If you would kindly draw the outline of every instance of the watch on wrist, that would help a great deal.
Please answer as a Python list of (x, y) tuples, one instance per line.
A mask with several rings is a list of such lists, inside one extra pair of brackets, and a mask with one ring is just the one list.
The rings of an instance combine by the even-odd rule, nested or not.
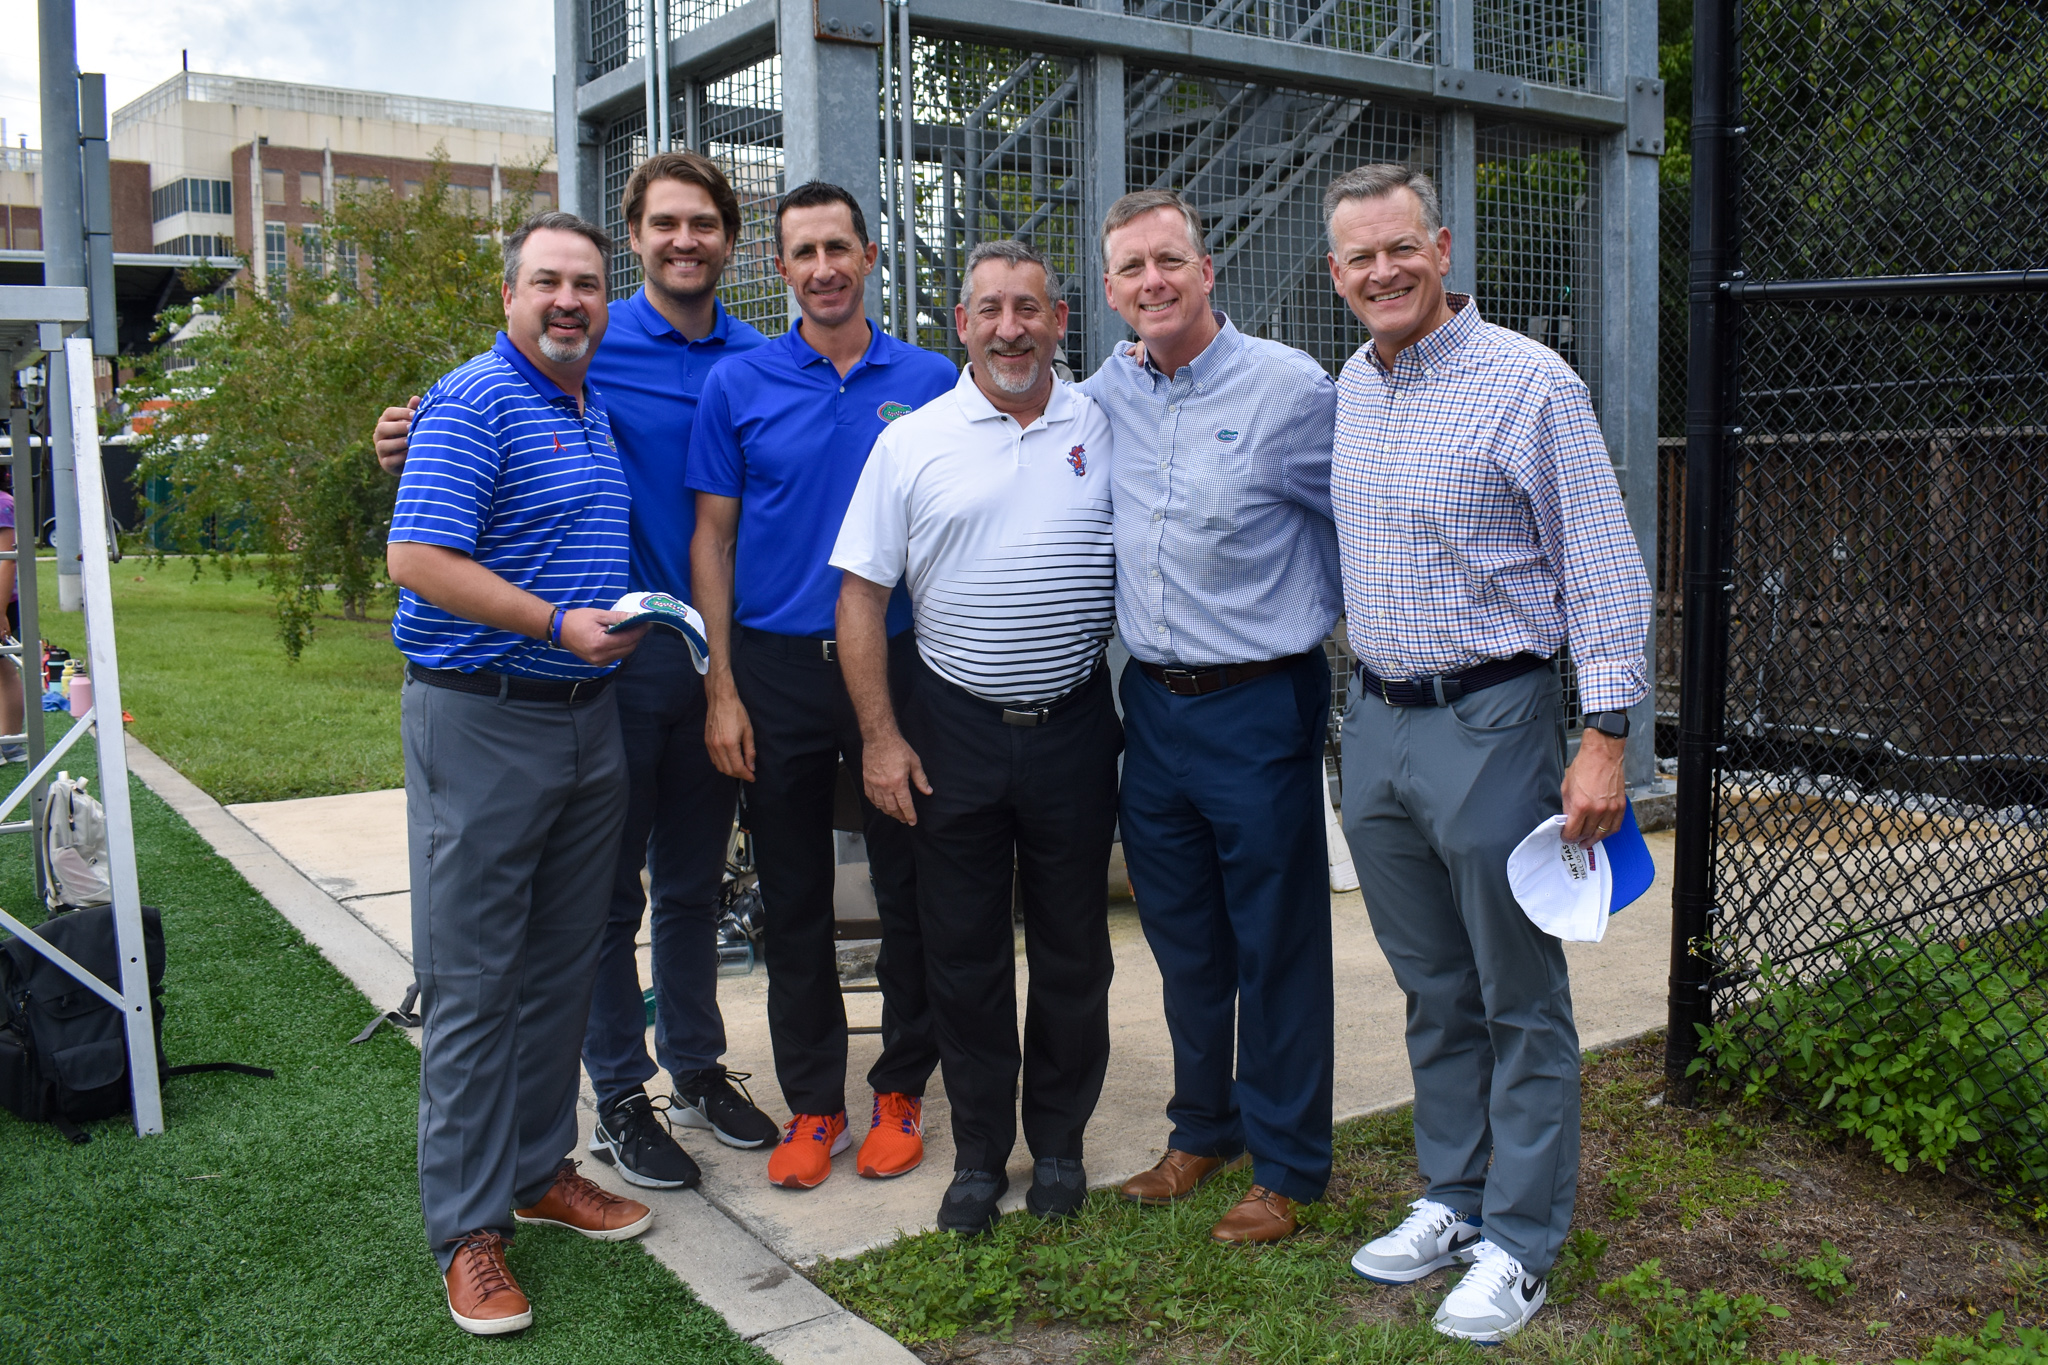
[(1625, 739), (1629, 733), (1629, 717), (1625, 711), (1605, 711), (1586, 714), (1584, 718), (1585, 726), (1617, 739)]

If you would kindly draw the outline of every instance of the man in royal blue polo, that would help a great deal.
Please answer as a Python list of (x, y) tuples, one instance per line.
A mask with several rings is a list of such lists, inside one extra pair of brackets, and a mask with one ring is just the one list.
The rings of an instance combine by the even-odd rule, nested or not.
[(614, 664), (631, 653), (647, 628), (608, 632), (624, 615), (608, 609), (625, 587), (628, 494), (601, 400), (585, 382), (590, 352), (606, 329), (607, 234), (577, 216), (555, 212), (528, 220), (504, 244), (506, 329), (491, 348), (437, 381), (423, 403), (393, 517), (387, 556), (391, 580), (402, 588), (392, 636), (407, 660), (402, 705), (414, 959), (422, 1021), (417, 1174), (429, 1245), (443, 1268), (448, 1305), (460, 1327), (483, 1336), (527, 1327), (532, 1310), (504, 1264), (504, 1242), (521, 1221), (564, 1226), (601, 1241), (636, 1236), (653, 1221), (646, 1205), (613, 1196), (579, 1175), (565, 1154), (575, 1141), (577, 1040), (587, 1017), (611, 865), (617, 853), (626, 771), (611, 687)]
[[(688, 458), (688, 484), (699, 493), (692, 556), (694, 590), (712, 648), (706, 743), (720, 770), (750, 783), (749, 814), (765, 905), (770, 1028), (779, 1081), (793, 1116), (769, 1163), (769, 1179), (785, 1188), (811, 1188), (828, 1177), (831, 1157), (850, 1143), (845, 1112), (846, 1024), (834, 953), (832, 814), (839, 761), (860, 770), (861, 732), (837, 663), (833, 634), (842, 574), (828, 560), (871, 447), (887, 423), (952, 389), (959, 375), (952, 361), (889, 337), (863, 314), (863, 285), (879, 254), (855, 199), (838, 187), (813, 181), (788, 192), (777, 209), (777, 264), (803, 312), (786, 336), (717, 368), (706, 384)], [(883, 1052), (868, 1076), (875, 1093), (870, 1129), (855, 1165), (864, 1177), (903, 1175), (922, 1161), (921, 1096), (936, 1064), (908, 833), (861, 799), (883, 942), (876, 970), (883, 997)], [(892, 679), (914, 676), (908, 594), (899, 585), (887, 610)]]
[[(627, 808), (583, 1054), (600, 1109), (591, 1149), (637, 1186), (694, 1186), (699, 1170), (656, 1116), (644, 1087), (657, 1071), (648, 1053), (634, 944), (643, 915), (651, 915), (656, 1054), (675, 1084), (670, 1114), (737, 1147), (762, 1147), (778, 1129), (745, 1095), (745, 1073), (728, 1073), (720, 1062), (727, 1044), (716, 998), (716, 931), (721, 883), (737, 785), (712, 765), (704, 747), (705, 690), (680, 638), (658, 631), (621, 666), (614, 686), (628, 765)], [(760, 332), (726, 312), (714, 293), (741, 226), (739, 201), (718, 166), (694, 152), (669, 152), (647, 159), (631, 175), (621, 203), (631, 246), (643, 266), (643, 289), (612, 308), (614, 322), (591, 362), (590, 377), (606, 401), (632, 501), (630, 591), (662, 591), (688, 601), (694, 501), (684, 484), (684, 458), (701, 391), (713, 364), (764, 344)], [(377, 426), (379, 460), (393, 473), (404, 466), (409, 408), (392, 408)]]

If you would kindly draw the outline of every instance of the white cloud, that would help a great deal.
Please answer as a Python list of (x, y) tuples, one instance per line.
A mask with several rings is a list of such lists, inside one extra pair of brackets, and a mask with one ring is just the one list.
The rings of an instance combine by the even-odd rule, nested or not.
[[(348, 4), (304, 0), (77, 0), (79, 68), (107, 74), (110, 106), (116, 109), (178, 72), (181, 49), (188, 49), (193, 70), (541, 109), (552, 107), (553, 7), (549, 0), (349, 0)], [(38, 49), (30, 0), (16, 0), (22, 12), (8, 44), (0, 45), (0, 110), (12, 146), (26, 133), (32, 146), (40, 145)]]

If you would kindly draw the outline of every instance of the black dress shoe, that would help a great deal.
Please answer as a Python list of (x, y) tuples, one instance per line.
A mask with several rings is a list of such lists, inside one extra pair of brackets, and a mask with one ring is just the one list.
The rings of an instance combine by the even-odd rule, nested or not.
[(1034, 1163), (1032, 1183), (1025, 1197), (1027, 1210), (1043, 1219), (1059, 1219), (1071, 1216), (1083, 1206), (1087, 1192), (1086, 1172), (1080, 1159), (1038, 1158)]
[(968, 1169), (957, 1171), (943, 1199), (937, 1218), (939, 1227), (966, 1236), (982, 1235), (992, 1229), (999, 1217), (998, 1202), (1008, 1191), (1007, 1174)]

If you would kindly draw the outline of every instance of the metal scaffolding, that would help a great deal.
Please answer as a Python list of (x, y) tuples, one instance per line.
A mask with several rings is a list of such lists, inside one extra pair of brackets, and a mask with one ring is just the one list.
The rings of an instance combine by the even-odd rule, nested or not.
[[(783, 187), (814, 177), (845, 185), (861, 200), (885, 264), (869, 278), (869, 314), (894, 334), (958, 355), (950, 319), (964, 254), (985, 237), (1021, 235), (1048, 252), (1066, 276), (1071, 315), (1065, 355), (1077, 374), (1089, 373), (1128, 332), (1103, 301), (1095, 226), (1112, 200), (1133, 188), (1175, 187), (1203, 211), (1218, 272), (1217, 302), (1243, 330), (1302, 348), (1334, 373), (1366, 337), (1329, 285), (1319, 201), (1333, 175), (1369, 160), (1414, 164), (1438, 177), (1453, 238), (1452, 288), (1475, 293), (1483, 314), (1558, 349), (1593, 391), (1644, 557), (1654, 562), (1656, 527), (1657, 160), (1664, 148), (1654, 0), (556, 0), (562, 202), (624, 234), (617, 205), (627, 174), (648, 149), (648, 110), (666, 109), (670, 145), (705, 151), (729, 170), (747, 215), (739, 253), (720, 293), (732, 311), (774, 334), (786, 328), (791, 306), (773, 271), (766, 216)], [(1627, 772), (1633, 787), (1653, 781), (1653, 701), (1635, 715)], [(637, 261), (622, 250), (613, 286), (621, 296), (638, 287)]]

